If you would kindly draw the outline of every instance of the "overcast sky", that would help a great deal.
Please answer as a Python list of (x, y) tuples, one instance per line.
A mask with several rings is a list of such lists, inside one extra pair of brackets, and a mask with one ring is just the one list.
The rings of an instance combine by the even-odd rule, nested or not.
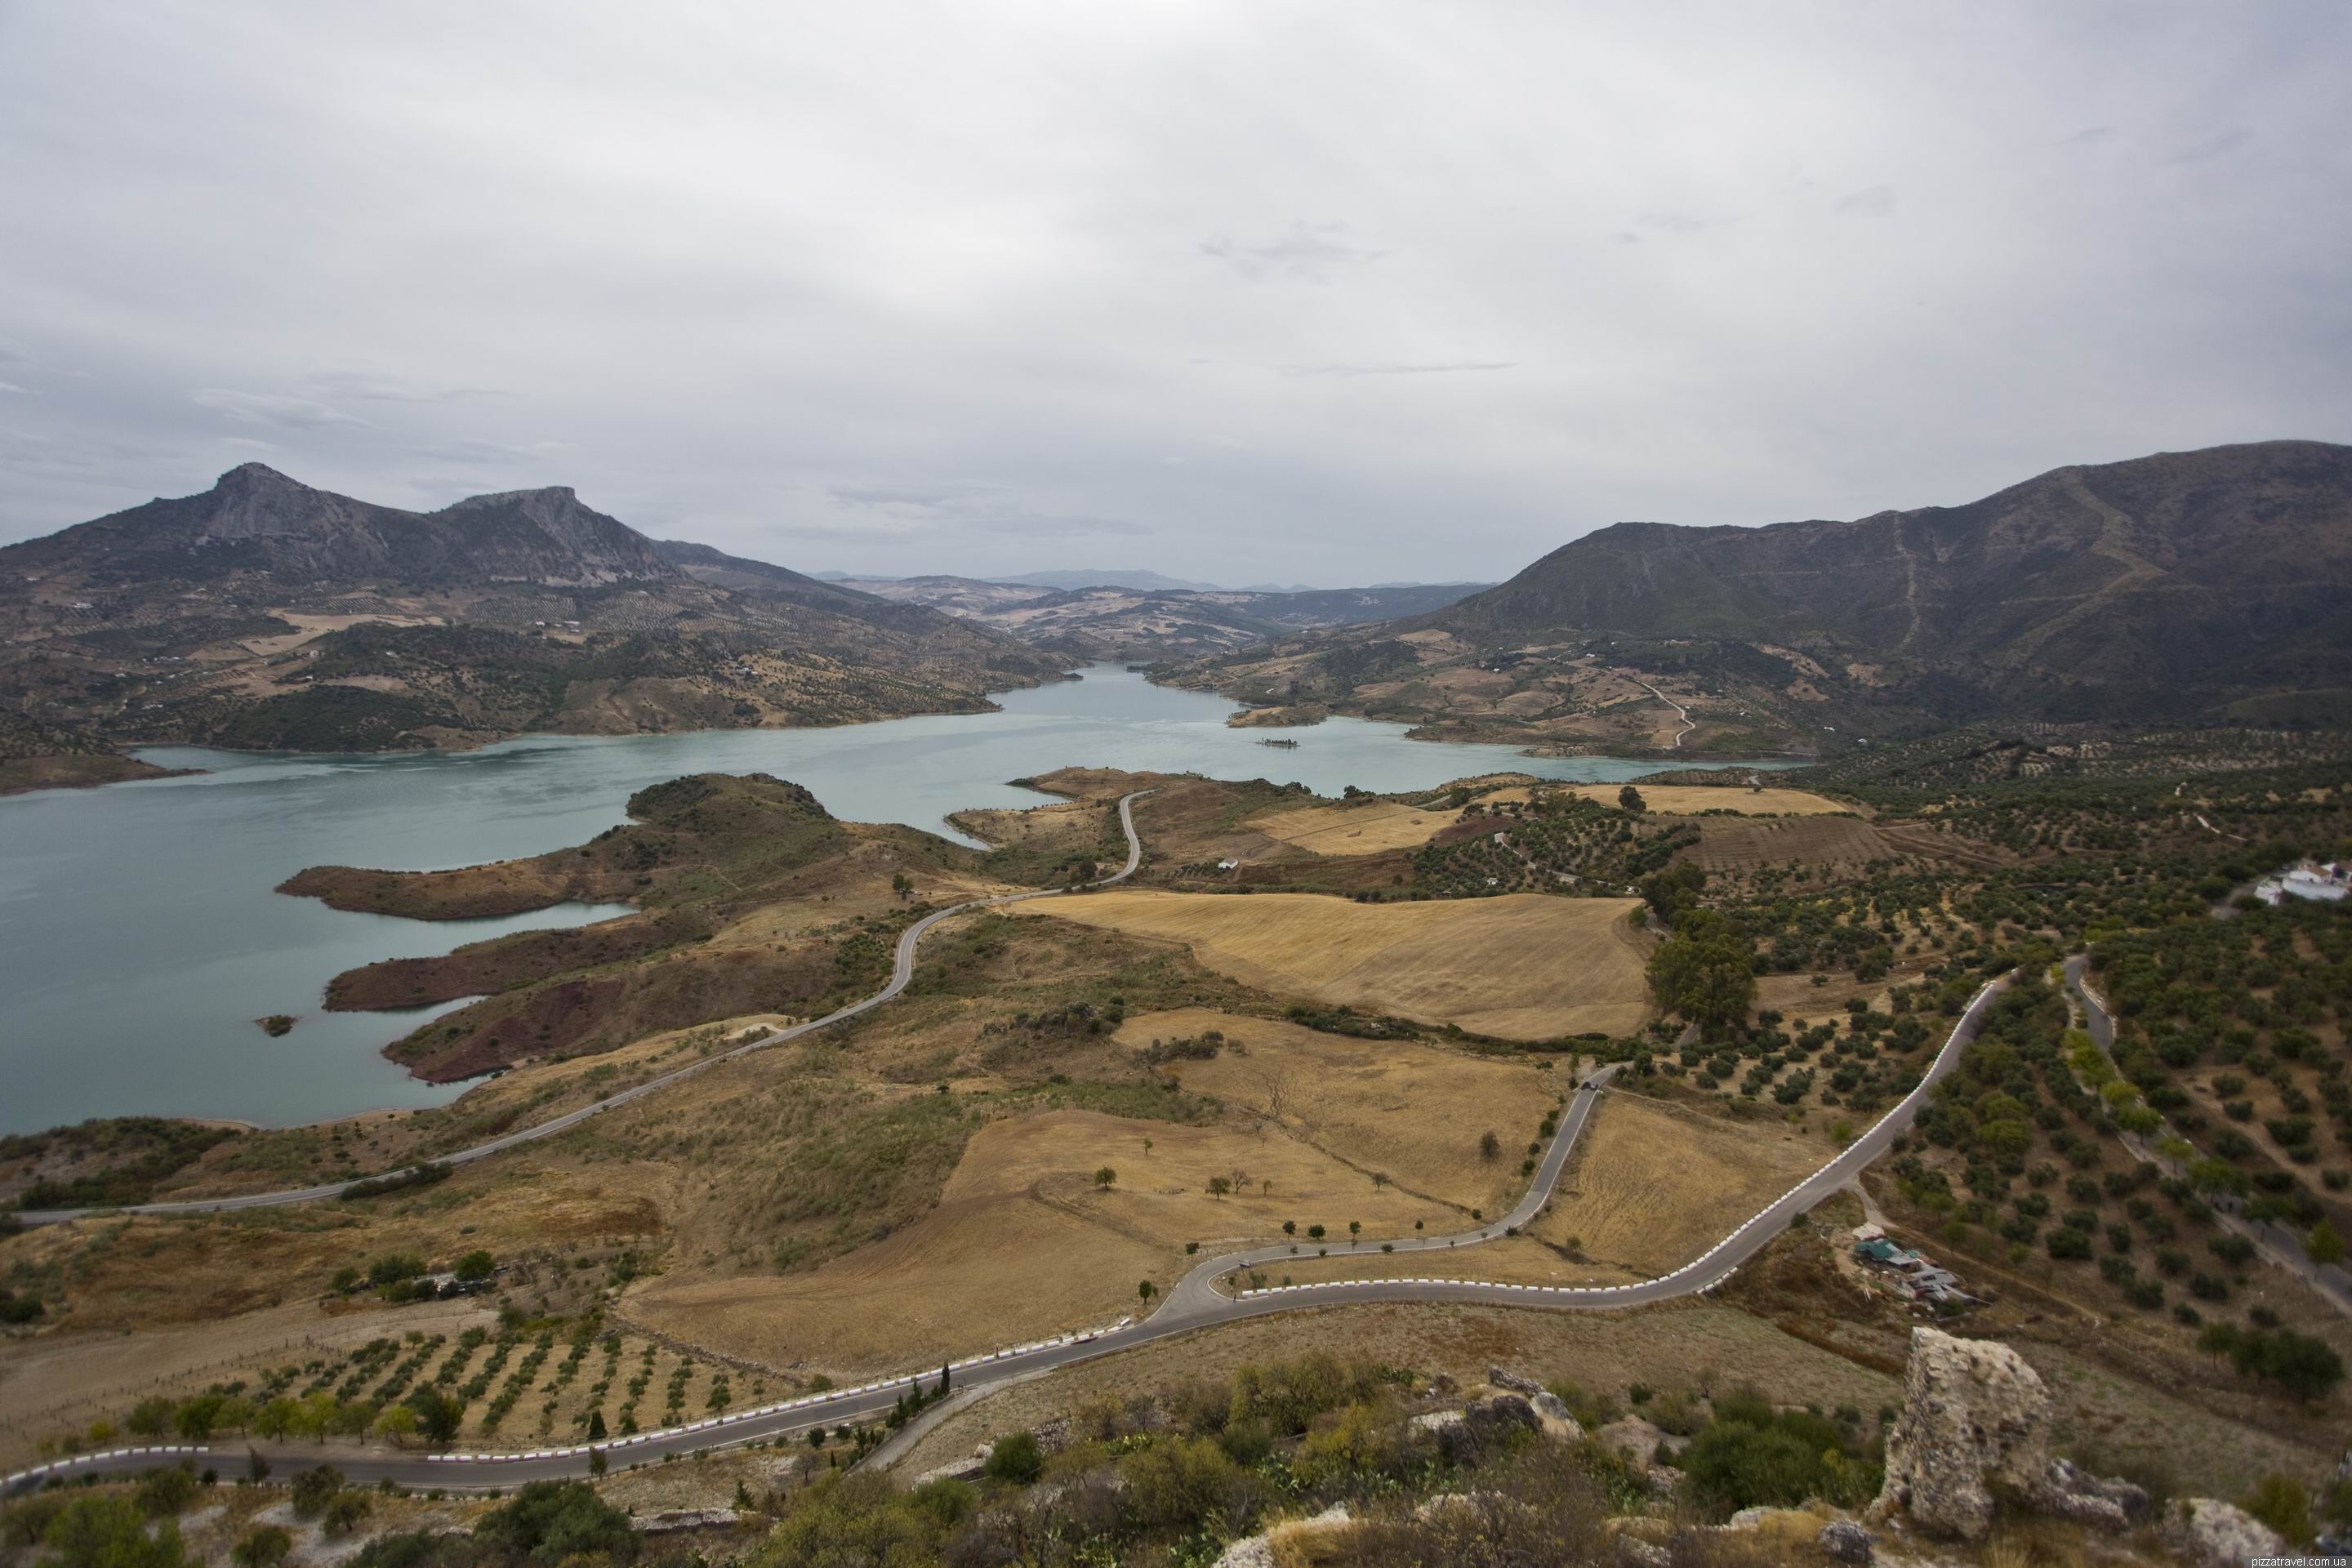
[(1944, 5), (1178, 3), (698, 5), (0, 2), (0, 541), (38, 534), (263, 460), (307, 482), (401, 506), (557, 482), (635, 526), (809, 569), (1007, 574), (1052, 565), (1138, 566), (1223, 582), (1492, 578), (1612, 520), (1756, 523), (1968, 500), (2057, 465), (2277, 436), (2352, 440), (2352, 13), (2343, 4)]

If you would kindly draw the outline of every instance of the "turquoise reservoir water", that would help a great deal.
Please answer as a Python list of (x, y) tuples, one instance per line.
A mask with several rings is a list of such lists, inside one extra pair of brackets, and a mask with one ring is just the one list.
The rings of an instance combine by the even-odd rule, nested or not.
[[(325, 983), (341, 970), (384, 957), (430, 955), (506, 931), (584, 923), (622, 910), (573, 906), (498, 921), (430, 923), (340, 912), (271, 891), (296, 869), (320, 863), (434, 869), (540, 853), (580, 842), (625, 819), (624, 802), (636, 789), (690, 772), (766, 772), (807, 785), (835, 816), (947, 831), (942, 817), (962, 807), (1037, 805), (1042, 797), (1004, 782), (1072, 763), (1302, 782), (1327, 795), (1351, 784), (1380, 792), (1425, 787), (1469, 773), (1514, 768), (1553, 777), (1611, 782), (1657, 770), (1657, 762), (1523, 758), (1508, 748), (1409, 742), (1402, 726), (1341, 719), (1285, 733), (1297, 750), (1259, 745), (1268, 731), (1226, 728), (1226, 700), (1153, 686), (1111, 666), (1071, 682), (1003, 695), (1000, 713), (919, 718), (827, 730), (712, 731), (624, 738), (531, 737), (457, 755), (260, 756), (169, 747), (140, 752), (159, 764), (211, 769), (205, 775), (0, 799), (0, 1131), (25, 1131), (98, 1115), (159, 1113), (288, 1124), (379, 1107), (440, 1103), (457, 1090), (415, 1082), (376, 1053), (433, 1013), (330, 1015), (319, 1009)], [(270, 1039), (251, 1020), (281, 1011), (301, 1019), (289, 1035)]]

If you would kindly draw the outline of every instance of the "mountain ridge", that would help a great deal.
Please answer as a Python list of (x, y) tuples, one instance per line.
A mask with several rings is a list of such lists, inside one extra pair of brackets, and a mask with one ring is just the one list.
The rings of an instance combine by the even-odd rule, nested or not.
[[(1696, 744), (1754, 737), (1759, 718), (1790, 746), (1853, 730), (1890, 731), (2007, 716), (2058, 720), (2335, 723), (2352, 721), (2352, 447), (2311, 440), (2242, 444), (2053, 469), (1968, 503), (1751, 526), (1620, 522), (1558, 546), (1496, 587), (1385, 627), (1188, 669), (1181, 678), (1259, 702), (1318, 701), (1436, 726), (1437, 732), (1578, 746), (1621, 737), (1603, 711), (1641, 689), (1717, 705)], [(1579, 670), (1619, 669), (1632, 686), (1580, 678)], [(1635, 744), (1667, 744), (1645, 730)]]
[[(919, 605), (900, 605), (698, 546), (663, 545), (557, 486), (471, 496), (430, 512), (384, 506), (305, 485), (263, 464), (232, 468), (205, 492), (149, 501), (0, 552), (0, 708), (25, 717), (15, 736), (65, 735), (66, 754), (101, 754), (126, 742), (177, 742), (257, 749), (371, 750), (472, 745), (531, 731), (594, 733), (834, 722), (989, 707), (986, 693), (1057, 678), (1061, 661), (987, 628)], [(0, 785), (55, 773), (31, 768), (28, 739), (0, 762)]]

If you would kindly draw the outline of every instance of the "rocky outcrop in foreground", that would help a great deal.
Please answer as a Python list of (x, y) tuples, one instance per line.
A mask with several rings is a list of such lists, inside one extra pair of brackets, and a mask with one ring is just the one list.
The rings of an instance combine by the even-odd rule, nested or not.
[(2092, 1477), (2050, 1453), (2053, 1405), (2039, 1374), (2014, 1350), (1994, 1342), (1964, 1340), (1922, 1326), (1914, 1330), (1902, 1411), (1886, 1441), (1885, 1486), (1870, 1511), (1874, 1520), (1900, 1512), (1930, 1534), (1973, 1542), (1986, 1538), (2003, 1507), (2065, 1518), (2095, 1527), (2120, 1531), (2147, 1513), (2147, 1493), (2128, 1482)]
[(2190, 1499), (2176, 1501), (2167, 1511), (2164, 1527), (2165, 1542), (2194, 1568), (2236, 1568), (2260, 1558), (2278, 1558), (2287, 1552), (2286, 1542), (2275, 1531), (2231, 1504), (2207, 1499)]

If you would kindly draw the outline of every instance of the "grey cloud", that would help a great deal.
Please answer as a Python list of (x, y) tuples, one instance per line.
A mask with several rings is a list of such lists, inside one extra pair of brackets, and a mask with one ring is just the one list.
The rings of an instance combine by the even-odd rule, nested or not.
[(1663, 8), (1216, 0), (1121, 10), (1115, 28), (985, 1), (743, 9), (724, 29), (615, 0), (532, 0), (484, 9), (463, 50), (398, 8), (150, 0), (126, 28), (103, 6), (0, 5), (0, 379), (33, 391), (1, 398), (0, 541), (196, 489), (254, 452), (303, 480), (399, 506), (562, 482), (625, 521), (792, 565), (1002, 576), (1091, 535), (1172, 576), (1226, 581), (1497, 577), (1617, 517), (1742, 524), (1972, 500), (2049, 468), (2226, 441), (2352, 436), (2352, 206), (2314, 197), (2345, 184), (2352, 8), (2307, 0), (2144, 8), (1916, 7), (1799, 33), (1745, 0)]
[(1379, 362), (1287, 364), (1276, 367), (1282, 375), (1305, 377), (1320, 376), (1351, 377), (1490, 372), (1516, 368), (1517, 362), (1455, 361), (1416, 363)]
[(1891, 185), (1878, 184), (1858, 190), (1841, 198), (1834, 204), (1833, 211), (1841, 216), (1874, 218), (1891, 216), (1895, 207), (1895, 191)]
[(1254, 280), (1273, 276), (1286, 276), (1311, 281), (1326, 281), (1339, 268), (1361, 265), (1382, 258), (1386, 251), (1354, 245), (1349, 241), (1349, 226), (1343, 223), (1310, 224), (1299, 223), (1281, 237), (1247, 243), (1220, 234), (1202, 242), (1199, 248), (1204, 254), (1226, 262), (1236, 273)]
[(1679, 234), (1694, 234), (1738, 221), (1736, 216), (1713, 216), (1676, 210), (1644, 212), (1636, 220), (1639, 226), (1665, 233)]
[(1049, 510), (1027, 505), (1002, 487), (965, 481), (898, 484), (841, 483), (825, 488), (827, 498), (861, 521), (837, 517), (812, 524), (804, 531), (835, 537), (886, 536), (902, 541), (973, 536), (1045, 540), (1097, 536), (1146, 537), (1157, 531), (1148, 526), (1114, 517)]
[(1156, 531), (1150, 527), (1124, 520), (1087, 516), (1058, 516), (1022, 512), (1012, 512), (971, 520), (968, 526), (987, 533), (1017, 538), (1150, 537)]
[(224, 388), (203, 388), (190, 394), (192, 402), (241, 422), (292, 427), (313, 427), (340, 425), (357, 426), (367, 423), (315, 399), (283, 395), (263, 394)]
[(0, 394), (32, 395), (31, 389), (9, 382), (0, 381)]
[(2168, 154), (2163, 161), (2169, 164), (2179, 165), (2194, 163), (2223, 157), (2234, 152), (2252, 139), (2252, 130), (2241, 127), (2227, 130), (2188, 144)]
[(414, 455), (421, 458), (457, 463), (496, 463), (518, 461), (541, 461), (579, 450), (574, 444), (552, 440), (526, 444), (511, 444), (472, 439), (462, 439), (414, 449)]
[(462, 398), (500, 395), (494, 388), (438, 385), (415, 383), (399, 377), (354, 373), (319, 373), (307, 377), (304, 384), (325, 397), (404, 403), (442, 403)]
[(987, 492), (987, 487), (966, 485), (872, 484), (832, 486), (829, 493), (840, 500), (854, 505), (876, 507), (905, 506), (934, 507)]

